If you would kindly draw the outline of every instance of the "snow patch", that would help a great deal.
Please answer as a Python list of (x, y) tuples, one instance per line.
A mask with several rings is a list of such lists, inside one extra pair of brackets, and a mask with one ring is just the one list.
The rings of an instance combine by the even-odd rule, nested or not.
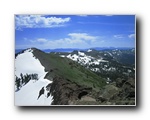
[(41, 64), (38, 59), (35, 58), (33, 54), (31, 49), (27, 49), (29, 50), (24, 51), (24, 53), (18, 55), (15, 60), (15, 75), (18, 77), (20, 77), (21, 72), (23, 75), (27, 74), (31, 74), (35, 73), (39, 74), (37, 75), (40, 76), (44, 74), (45, 74), (44, 68)]
[(75, 54), (73, 55), (72, 56), (72, 60), (77, 61), (77, 60), (79, 57), (79, 56)]
[(132, 72), (129, 68), (128, 70), (128, 73)]
[(116, 68), (114, 67), (106, 68), (106, 67), (104, 64), (105, 67), (103, 68), (102, 69), (102, 70), (107, 71), (112, 71), (110, 72), (116, 71)]
[(99, 72), (101, 70), (98, 68), (91, 68), (91, 70), (95, 72)]
[(81, 56), (85, 56), (85, 53), (78, 51), (78, 54)]
[(107, 53), (111, 56), (114, 56), (109, 52)]
[[(51, 105), (52, 99), (53, 97), (51, 95), (47, 98), (48, 91), (46, 90), (46, 86), (50, 83), (52, 82), (46, 79), (43, 79), (44, 75), (42, 78), (41, 76), (41, 79), (35, 82), (36, 81), (31, 80), (17, 92), (15, 92), (15, 105), (20, 106), (29, 106), (44, 105)], [(44, 89), (44, 94), (43, 94), (38, 98), (40, 99), (37, 99), (39, 95), (39, 91), (40, 91), (43, 86), (45, 90)]]
[(60, 55), (60, 57), (65, 57), (65, 55)]
[(90, 49), (86, 52), (91, 52), (93, 50)]
[(108, 62), (108, 61), (101, 59), (96, 60), (99, 62)]
[(96, 65), (99, 65), (99, 62), (97, 61), (92, 62)]
[(101, 59), (97, 59), (91, 56), (89, 56), (82, 52), (78, 52), (79, 56), (75, 54), (72, 55), (70, 54), (67, 56), (66, 57), (74, 61), (76, 61), (82, 65), (93, 65), (96, 64), (94, 65), (99, 65), (101, 61), (102, 62), (108, 62), (108, 61)]
[[(34, 51), (31, 49), (27, 49), (29, 50), (24, 51), (24, 53), (18, 55), (15, 60), (15, 76), (19, 78), (21, 73), (24, 75), (29, 74), (38, 74), (38, 80), (36, 81), (31, 79), (26, 85), (22, 86), (20, 90), (16, 92), (15, 93), (15, 105), (20, 106), (25, 106), (44, 105), (51, 105), (52, 99), (53, 97), (50, 95), (48, 98), (47, 95), (49, 91), (46, 90), (46, 86), (51, 83), (53, 82), (48, 80), (49, 79), (44, 79), (46, 72), (45, 73), (44, 68), (41, 64), (39, 60), (35, 58), (32, 52)], [(44, 94), (39, 97), (39, 99), (37, 99), (39, 95), (39, 91), (43, 88), (41, 87), (44, 87)]]
[(71, 59), (71, 57), (72, 59), (71, 54), (70, 54), (66, 57), (69, 58)]

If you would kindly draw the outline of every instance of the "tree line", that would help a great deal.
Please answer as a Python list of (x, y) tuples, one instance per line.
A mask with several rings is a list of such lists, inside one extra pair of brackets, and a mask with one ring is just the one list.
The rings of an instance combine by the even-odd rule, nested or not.
[(18, 91), (22, 86), (26, 84), (31, 80), (38, 80), (38, 74), (29, 74), (23, 75), (21, 72), (20, 77), (20, 78), (16, 76), (15, 84), (17, 88)]

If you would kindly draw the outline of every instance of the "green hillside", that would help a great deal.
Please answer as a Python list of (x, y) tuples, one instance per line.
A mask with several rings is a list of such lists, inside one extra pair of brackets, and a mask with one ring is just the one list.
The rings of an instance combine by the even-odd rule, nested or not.
[(84, 85), (82, 86), (90, 87), (97, 91), (102, 88), (106, 84), (105, 80), (91, 71), (85, 68), (79, 64), (67, 58), (63, 58), (59, 56), (54, 53), (45, 53), (41, 51), (36, 49), (33, 53), (34, 53), (35, 57), (39, 58), (41, 63), (45, 68), (45, 72), (46, 71), (49, 73), (45, 76), (48, 78), (49, 77), (55, 78), (53, 77), (58, 76), (70, 81), (71, 81), (79, 85)]

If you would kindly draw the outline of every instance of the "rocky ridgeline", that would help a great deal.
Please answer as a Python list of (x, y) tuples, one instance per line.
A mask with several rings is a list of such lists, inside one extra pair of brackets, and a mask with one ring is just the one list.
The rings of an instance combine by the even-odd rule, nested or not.
[(53, 83), (49, 84), (48, 86), (50, 89), (50, 93), (52, 94), (54, 101), (53, 99), (52, 105), (135, 105), (135, 84), (133, 79), (132, 78), (126, 81), (119, 79), (118, 78), (118, 82), (115, 82), (105, 86), (106, 87), (102, 88), (98, 91), (96, 91), (91, 88), (85, 86), (81, 86), (68, 80), (59, 77), (55, 77), (53, 80)]

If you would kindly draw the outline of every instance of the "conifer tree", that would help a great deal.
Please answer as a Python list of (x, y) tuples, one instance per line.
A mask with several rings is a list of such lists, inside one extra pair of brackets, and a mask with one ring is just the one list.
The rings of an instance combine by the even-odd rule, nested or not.
[(18, 91), (20, 87), (20, 81), (21, 79), (17, 77), (16, 76), (16, 81), (15, 82), (17, 89)]

